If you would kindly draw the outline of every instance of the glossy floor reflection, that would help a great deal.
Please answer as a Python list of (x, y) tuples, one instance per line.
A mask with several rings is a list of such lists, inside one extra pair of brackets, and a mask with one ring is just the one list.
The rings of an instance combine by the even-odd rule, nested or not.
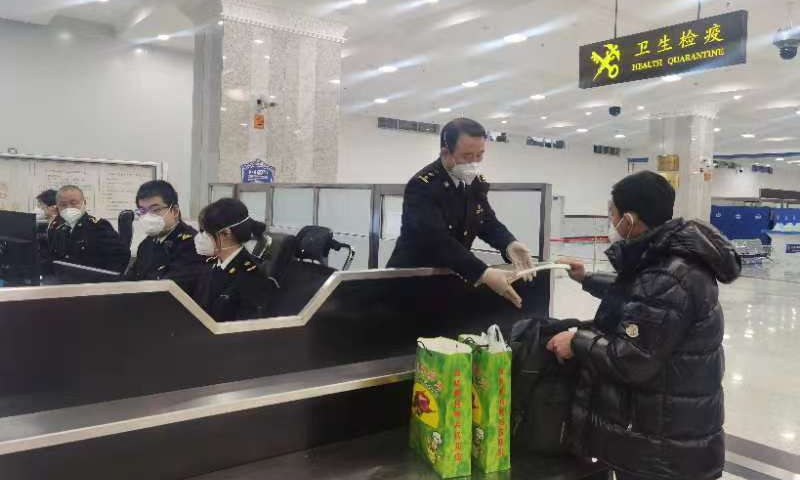
[[(733, 435), (792, 454), (800, 454), (800, 350), (800, 322), (797, 317), (800, 306), (800, 272), (777, 264), (765, 264), (760, 266), (746, 266), (740, 279), (731, 286), (720, 286), (720, 296), (726, 319), (725, 341), (727, 366), (724, 384), (726, 395), (726, 430)], [(576, 317), (584, 320), (592, 317), (599, 302), (583, 292), (576, 284), (561, 274), (556, 281), (554, 301), (554, 314), (560, 318)], [(564, 254), (591, 259), (594, 248), (590, 245), (559, 247)], [(607, 263), (598, 262), (598, 270), (607, 270)]]

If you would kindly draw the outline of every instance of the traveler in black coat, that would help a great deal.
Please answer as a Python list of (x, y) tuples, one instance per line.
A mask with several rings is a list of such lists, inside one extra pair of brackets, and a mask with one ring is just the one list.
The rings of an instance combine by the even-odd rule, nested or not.
[(57, 193), (57, 201), (59, 216), (50, 223), (47, 232), (47, 241), (51, 259), (123, 273), (126, 269), (130, 260), (130, 248), (123, 243), (118, 234), (107, 220), (94, 217), (86, 213), (86, 202), (82, 191), (76, 186), (63, 186)]
[(147, 237), (139, 244), (135, 261), (126, 274), (126, 280), (132, 281), (147, 280), (172, 280), (188, 293), (192, 292), (196, 278), (203, 269), (204, 258), (197, 254), (194, 242), (196, 230), (182, 221), (177, 193), (170, 183), (162, 180), (155, 180), (142, 184), (137, 192), (136, 198), (138, 219)]
[[(484, 284), (520, 308), (522, 300), (510, 284), (517, 278), (513, 272), (490, 267), (470, 251), (476, 237), (483, 240), (501, 253), (504, 259), (513, 263), (517, 270), (525, 270), (534, 266), (531, 253), (525, 245), (518, 241), (497, 218), (488, 201), (489, 182), (478, 172), (484, 155), (487, 133), (480, 124), (471, 119), (461, 118), (450, 122), (442, 129), (440, 157), (415, 175), (407, 184), (404, 196), (401, 233), (387, 266), (391, 268), (442, 267), (451, 269), (471, 285)], [(526, 275), (525, 280), (532, 281), (532, 275)]]
[(722, 382), (724, 369), (723, 336), (724, 327), (717, 282), (732, 283), (740, 274), (741, 262), (732, 245), (713, 227), (700, 221), (671, 220), (675, 193), (664, 178), (652, 172), (641, 172), (625, 178), (613, 187), (610, 209), (612, 246), (606, 252), (617, 274), (587, 274), (581, 262), (564, 262), (573, 266), (569, 276), (583, 284), (584, 290), (603, 300), (591, 328), (559, 334), (547, 345), (561, 360), (576, 357), (581, 363), (581, 373), (573, 404), (571, 438), (578, 454), (598, 458), (616, 471), (618, 479), (710, 480), (720, 477), (724, 464), (724, 412)]
[(217, 322), (267, 317), (267, 307), (275, 292), (277, 285), (274, 280), (264, 275), (259, 268), (260, 261), (250, 254), (243, 246), (248, 240), (262, 238), (267, 226), (250, 218), (246, 207), (241, 201), (230, 198), (223, 198), (209, 205), (202, 210), (199, 217), (201, 231), (195, 238), (196, 251), (200, 255), (209, 257), (199, 277), (192, 296)]

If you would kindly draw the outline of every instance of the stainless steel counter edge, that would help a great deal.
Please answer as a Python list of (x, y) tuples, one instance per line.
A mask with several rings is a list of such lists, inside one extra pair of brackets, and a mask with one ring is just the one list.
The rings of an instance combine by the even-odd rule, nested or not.
[(268, 330), (272, 329), (304, 327), (312, 317), (342, 282), (375, 279), (422, 277), (451, 274), (450, 270), (442, 269), (420, 268), (418, 269), (391, 269), (352, 271), (337, 271), (329, 278), (305, 306), (298, 315), (229, 322), (217, 322), (210, 316), (185, 292), (171, 280), (159, 281), (124, 282), (31, 287), (0, 288), (0, 302), (23, 301), (86, 296), (168, 292), (213, 334), (226, 334)]
[(4, 455), (53, 446), (236, 412), (405, 381), (413, 377), (413, 355), (380, 360), (228, 383), (113, 401), (34, 413), (10, 417), (0, 418), (0, 455)]

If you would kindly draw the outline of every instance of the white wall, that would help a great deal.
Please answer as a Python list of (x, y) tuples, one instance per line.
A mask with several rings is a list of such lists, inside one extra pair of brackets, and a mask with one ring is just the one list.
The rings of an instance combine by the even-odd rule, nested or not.
[(712, 184), (712, 197), (759, 197), (760, 189), (765, 188), (789, 190), (800, 190), (800, 167), (788, 166), (778, 168), (773, 175), (761, 173), (753, 173), (747, 165), (744, 172), (740, 173), (734, 169), (715, 169)]
[[(622, 157), (615, 157), (592, 154), (592, 145), (579, 145), (568, 141), (566, 150), (554, 150), (527, 146), (522, 143), (524, 139), (512, 136), (512, 144), (489, 143), (482, 167), (484, 174), (490, 182), (540, 182), (553, 184), (553, 194), (565, 196), (565, 214), (591, 214), (606, 215), (611, 186), (627, 174), (626, 160)], [(439, 148), (439, 137), (434, 135), (377, 129), (377, 118), (362, 116), (345, 116), (341, 119), (338, 183), (406, 183), (412, 175), (437, 157)]]
[(0, 118), (0, 151), (14, 146), (19, 153), (118, 159), (132, 161), (162, 162), (168, 164), (168, 178), (175, 185), (183, 204), (189, 204), (192, 110), (193, 66), (191, 54), (150, 47), (142, 54), (136, 54), (134, 46), (107, 36), (73, 34), (67, 38), (63, 32), (50, 28), (0, 20)]

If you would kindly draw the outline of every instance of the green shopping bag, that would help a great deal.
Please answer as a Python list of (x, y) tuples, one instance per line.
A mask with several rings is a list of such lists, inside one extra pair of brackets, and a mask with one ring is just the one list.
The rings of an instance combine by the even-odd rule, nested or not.
[(471, 395), (471, 374), (472, 364), (470, 347), (451, 339), (440, 338), (419, 338), (416, 359), (410, 428), (410, 446), (433, 466), (434, 470), (444, 479), (471, 475), (471, 426), (472, 422)]
[(487, 332), (479, 336), (473, 335), (460, 335), (458, 340), (473, 346), (472, 363), (473, 381), (472, 400), (473, 408), (472, 457), (474, 462), (482, 472), (489, 473), (511, 469), (510, 445), (511, 367), (512, 351), (504, 340), (498, 326), (494, 324)]

